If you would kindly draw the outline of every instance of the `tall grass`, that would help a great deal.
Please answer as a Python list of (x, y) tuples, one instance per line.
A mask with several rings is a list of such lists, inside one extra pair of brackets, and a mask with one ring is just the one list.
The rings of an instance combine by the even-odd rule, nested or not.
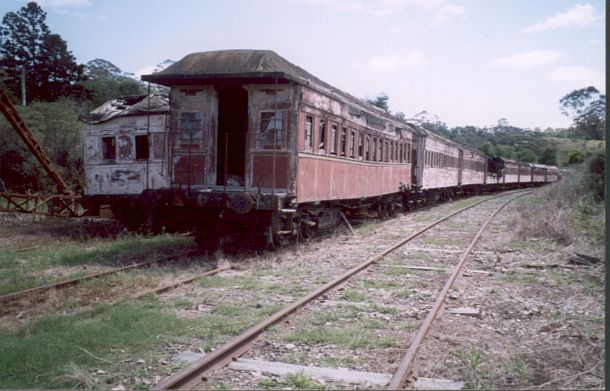
[(603, 156), (596, 156), (575, 167), (557, 183), (547, 186), (532, 197), (527, 197), (518, 203), (519, 218), (518, 231), (518, 237), (523, 238), (535, 237), (552, 239), (564, 245), (573, 245), (590, 249), (603, 247), (605, 243), (605, 186), (604, 182), (605, 160)]

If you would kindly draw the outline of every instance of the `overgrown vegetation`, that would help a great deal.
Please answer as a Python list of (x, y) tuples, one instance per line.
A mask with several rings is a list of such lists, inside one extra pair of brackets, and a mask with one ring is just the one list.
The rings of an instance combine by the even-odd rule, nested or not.
[(520, 201), (518, 210), (520, 214), (518, 236), (522, 238), (536, 237), (549, 238), (567, 246), (573, 244), (579, 247), (590, 248), (601, 248), (605, 243), (605, 158), (600, 154), (589, 159), (584, 163), (571, 169), (560, 181), (539, 191), (537, 195), (531, 196)]

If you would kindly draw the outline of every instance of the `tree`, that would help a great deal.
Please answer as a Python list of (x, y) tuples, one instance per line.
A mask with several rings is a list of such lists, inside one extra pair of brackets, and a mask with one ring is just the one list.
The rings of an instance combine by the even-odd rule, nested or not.
[(45, 22), (47, 13), (35, 2), (31, 2), (16, 12), (9, 12), (3, 17), (0, 29), (0, 66), (5, 74), (5, 82), (10, 90), (17, 96), (21, 96), (21, 71), (25, 68), (27, 100), (53, 101), (61, 96), (80, 95), (84, 92), (77, 82), (84, 80), (83, 67), (75, 62), (75, 58), (67, 48), (66, 42), (57, 34), (52, 34)]
[(557, 165), (557, 151), (555, 147), (546, 147), (542, 153), (542, 155), (539, 160), (540, 165), (541, 164), (550, 165)]
[(84, 106), (84, 111), (89, 111), (99, 106), (109, 100), (118, 98), (124, 96), (145, 94), (146, 90), (141, 83), (121, 71), (121, 69), (109, 61), (98, 58), (88, 62), (85, 66), (85, 72), (89, 79), (80, 83), (87, 89), (90, 101)]
[(606, 99), (605, 95), (600, 93), (594, 86), (588, 87), (573, 91), (560, 99), (560, 109), (561, 113), (573, 119), (572, 134), (578, 138), (582, 138), (586, 140), (597, 139), (605, 139), (605, 123)]
[(376, 98), (372, 99), (367, 98), (366, 101), (371, 104), (387, 112), (389, 112), (389, 107), (388, 102), (389, 100), (389, 96), (383, 92), (381, 92)]

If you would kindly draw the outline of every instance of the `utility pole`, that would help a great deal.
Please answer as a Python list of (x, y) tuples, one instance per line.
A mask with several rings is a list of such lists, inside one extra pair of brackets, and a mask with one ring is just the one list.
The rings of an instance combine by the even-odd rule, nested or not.
[(25, 66), (21, 66), (21, 78), (22, 106), (26, 106), (27, 105), (26, 94), (26, 73)]

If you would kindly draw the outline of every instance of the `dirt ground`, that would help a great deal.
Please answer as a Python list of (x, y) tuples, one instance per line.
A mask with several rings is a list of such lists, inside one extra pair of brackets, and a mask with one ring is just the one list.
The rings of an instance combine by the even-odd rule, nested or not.
[[(605, 269), (603, 248), (591, 254), (603, 260), (593, 265), (573, 265), (568, 260), (580, 249), (562, 246), (551, 241), (518, 237), (516, 205), (512, 204), (500, 214), (476, 247), (466, 267), (489, 273), (468, 272), (457, 281), (446, 303), (447, 310), (463, 307), (472, 308), (479, 313), (475, 316), (452, 314), (447, 311), (436, 321), (416, 359), (415, 376), (463, 381), (466, 388), (539, 389), (600, 389), (604, 387), (605, 347)], [(114, 373), (111, 381), (102, 382), (104, 387), (122, 389), (150, 386), (178, 368), (175, 363), (176, 354), (186, 351), (208, 352), (260, 319), (262, 314), (245, 316), (252, 309), (272, 309), (292, 301), (394, 243), (401, 238), (459, 207), (455, 202), (403, 215), (387, 221), (368, 223), (357, 228), (358, 237), (351, 236), (346, 229), (312, 243), (293, 245), (275, 252), (229, 256), (217, 255), (217, 262), (228, 262), (240, 269), (222, 273), (218, 278), (178, 288), (158, 297), (161, 303), (185, 303), (175, 306), (175, 316), (203, 320), (212, 313), (230, 312), (239, 327), (207, 339), (195, 333), (185, 343), (161, 345), (146, 359), (150, 365), (145, 374), (134, 378), (129, 364), (101, 371)], [(359, 317), (376, 326), (373, 331), (378, 339), (392, 334), (398, 342), (382, 346), (399, 358), (408, 338), (425, 315), (420, 308), (407, 308), (410, 304), (434, 301), (434, 284), (443, 276), (434, 271), (417, 271), (402, 282), (400, 273), (385, 275), (386, 285), (368, 282), (370, 297), (361, 300), (367, 305), (378, 299), (404, 311), (363, 310)], [(106, 221), (99, 224), (62, 222), (49, 219), (3, 215), (0, 231), (0, 248), (20, 249), (68, 240), (78, 242), (90, 236), (112, 237), (114, 226)], [(269, 342), (270, 349), (252, 355), (267, 359), (291, 357), (294, 363), (308, 362), (320, 366), (343, 367), (391, 374), (398, 362), (360, 365), (354, 356), (363, 355), (355, 348), (338, 348), (336, 357), (330, 356), (324, 342), (301, 350), (299, 342), (286, 342), (282, 338)], [(450, 266), (464, 248), (461, 225), (455, 223), (442, 235), (433, 235), (404, 249), (399, 257), (389, 259), (386, 269), (397, 271), (392, 265), (399, 260), (422, 266)], [(294, 382), (255, 372), (228, 372), (229, 379), (220, 375), (208, 388), (225, 388), (237, 385), (258, 388), (344, 388), (341, 384)], [(322, 304), (300, 314), (302, 323), (320, 316)], [(329, 302), (348, 299), (348, 304), (359, 300), (353, 297), (346, 299), (349, 288), (326, 297)], [(342, 321), (342, 308), (328, 309), (323, 310), (340, 315), (321, 325)], [(412, 302), (395, 298), (408, 288)], [(147, 278), (166, 279), (162, 270)], [(286, 326), (289, 334), (299, 323)]]

